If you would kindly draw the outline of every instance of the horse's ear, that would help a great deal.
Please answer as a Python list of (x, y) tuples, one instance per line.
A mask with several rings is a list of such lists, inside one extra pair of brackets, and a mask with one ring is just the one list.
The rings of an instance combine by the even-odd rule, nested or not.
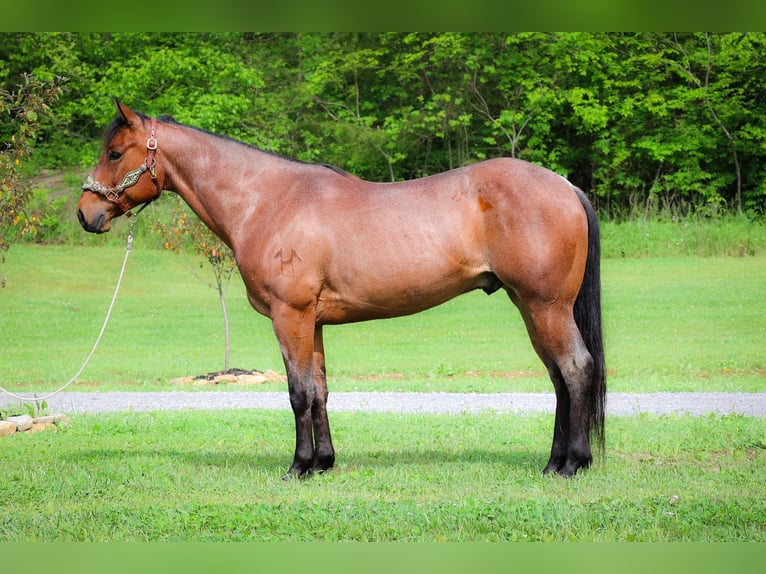
[(133, 111), (121, 102), (115, 97), (114, 100), (115, 104), (120, 115), (121, 115), (128, 125), (136, 125), (140, 123), (140, 119), (138, 115)]

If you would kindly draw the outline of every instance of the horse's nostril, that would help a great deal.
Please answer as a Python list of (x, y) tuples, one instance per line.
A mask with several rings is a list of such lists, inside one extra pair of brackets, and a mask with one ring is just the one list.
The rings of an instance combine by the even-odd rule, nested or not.
[(80, 223), (84, 230), (93, 233), (103, 233), (106, 220), (105, 214), (100, 214), (96, 220), (92, 224), (88, 222), (82, 210), (78, 209), (77, 213), (77, 217)]

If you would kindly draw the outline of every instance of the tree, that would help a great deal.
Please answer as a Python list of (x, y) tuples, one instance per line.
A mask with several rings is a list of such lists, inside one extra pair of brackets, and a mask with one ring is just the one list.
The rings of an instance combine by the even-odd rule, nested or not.
[(192, 267), (192, 272), (196, 278), (215, 290), (218, 295), (223, 317), (225, 340), (225, 349), (224, 370), (229, 371), (230, 343), (229, 321), (225, 299), (232, 276), (237, 269), (236, 262), (230, 249), (219, 239), (176, 197), (171, 201), (175, 201), (170, 213), (170, 224), (156, 220), (154, 226), (165, 238), (163, 246), (167, 249), (179, 253), (183, 253), (190, 247), (195, 252), (203, 257), (209, 265), (214, 279), (212, 283), (200, 275)]
[(552, 168), (586, 191), (603, 215), (620, 218), (661, 212), (712, 214), (724, 210), (763, 214), (766, 200), (766, 33), (345, 33), (222, 33), (186, 34), (122, 33), (0, 33), (0, 87), (25, 70), (47, 82), (57, 74), (72, 75), (68, 90), (51, 115), (56, 129), (41, 127), (47, 167), (91, 163), (99, 142), (99, 131), (113, 114), (110, 95), (123, 96), (147, 114), (173, 114), (178, 120), (297, 159), (331, 163), (367, 179), (396, 181), (427, 175), (490, 157), (513, 156)]
[[(741, 154), (756, 155), (756, 150), (763, 147), (763, 120), (760, 114), (753, 114), (754, 109), (749, 107), (763, 97), (758, 92), (762, 92), (764, 86), (753, 81), (763, 76), (765, 62), (762, 53), (766, 43), (762, 34), (717, 34), (705, 33), (695, 35), (691, 38), (674, 35), (673, 45), (680, 55), (675, 67), (679, 75), (690, 83), (693, 97), (709, 115), (709, 121), (723, 136), (728, 148), (735, 177), (734, 197), (713, 199), (732, 199), (738, 214), (743, 212), (743, 186), (744, 178)], [(753, 142), (749, 136), (753, 131), (757, 131), (760, 141)]]
[[(29, 233), (34, 233), (41, 220), (41, 213), (31, 212), (28, 208), (31, 197), (30, 185), (25, 179), (22, 171), (26, 158), (31, 154), (42, 116), (50, 111), (50, 104), (57, 99), (62, 90), (63, 78), (57, 78), (50, 82), (41, 82), (28, 75), (22, 75), (22, 82), (14, 93), (0, 88), (0, 117), (10, 117), (8, 122), (2, 122), (2, 131), (0, 131), (0, 265), (6, 261), (5, 253), (9, 250), (13, 242)], [(0, 286), (4, 287), (6, 283), (4, 274), (0, 278)]]

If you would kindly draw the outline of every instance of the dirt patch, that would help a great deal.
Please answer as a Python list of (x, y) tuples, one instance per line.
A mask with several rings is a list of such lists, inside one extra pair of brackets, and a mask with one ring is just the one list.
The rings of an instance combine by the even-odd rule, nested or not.
[[(503, 379), (534, 378), (547, 376), (544, 371), (485, 371), (471, 370), (463, 372), (446, 374), (445, 377), (475, 377), (484, 376)], [(350, 378), (361, 380), (370, 380), (374, 381), (383, 380), (399, 380), (407, 378), (404, 373), (386, 373), (384, 374), (361, 375), (351, 376)]]
[(193, 376), (181, 377), (170, 380), (169, 383), (175, 385), (191, 385), (196, 386), (225, 384), (230, 385), (242, 385), (244, 386), (262, 384), (272, 382), (282, 383), (287, 381), (287, 377), (272, 370), (260, 371), (256, 369), (250, 370), (246, 370), (234, 368), (223, 371), (213, 372), (201, 375)]
[(745, 368), (741, 369), (733, 368), (724, 368), (713, 372), (700, 371), (695, 373), (695, 377), (702, 379), (709, 379), (714, 376), (730, 377), (753, 376), (766, 377), (766, 369), (762, 368)]
[[(443, 375), (445, 378), (456, 377), (482, 377), (482, 376), (500, 379), (508, 379), (531, 378), (546, 377), (545, 371), (486, 371), (470, 370), (470, 371), (450, 373)], [(350, 375), (347, 377), (354, 380), (367, 381), (377, 381), (400, 380), (406, 379), (408, 375), (398, 372), (390, 373), (366, 374)]]
[(46, 189), (56, 194), (70, 194), (72, 190), (72, 182), (78, 180), (84, 180), (88, 170), (71, 169), (67, 170), (53, 170), (43, 169), (36, 175), (30, 178), (31, 185), (35, 188)]
[(530, 370), (526, 371), (467, 371), (461, 374), (464, 376), (487, 376), (493, 378), (508, 379), (531, 378), (545, 377), (546, 373), (543, 371), (537, 371)]

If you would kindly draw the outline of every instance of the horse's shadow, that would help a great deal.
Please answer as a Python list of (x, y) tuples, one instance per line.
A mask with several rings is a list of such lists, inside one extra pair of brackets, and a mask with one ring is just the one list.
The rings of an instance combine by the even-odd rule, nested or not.
[[(339, 453), (331, 473), (355, 472), (364, 469), (382, 471), (394, 467), (415, 470), (424, 466), (432, 466), (436, 469), (453, 465), (475, 464), (482, 465), (504, 465), (514, 471), (533, 469), (536, 474), (545, 463), (544, 453), (524, 450), (500, 450), (482, 449), (450, 450), (434, 448), (413, 448), (393, 451), (382, 449), (358, 451), (346, 454)], [(181, 449), (173, 447), (137, 447), (129, 449), (103, 448), (83, 449), (68, 456), (70, 462), (84, 464), (97, 460), (122, 460), (145, 457), (148, 465), (152, 459), (164, 459), (172, 465), (187, 464), (216, 468), (246, 470), (262, 469), (269, 473), (274, 472), (282, 475), (289, 465), (290, 452), (276, 450), (268, 452), (222, 452), (207, 448)]]
[(521, 450), (465, 449), (466, 450), (454, 449), (449, 450), (436, 448), (411, 448), (393, 452), (382, 449), (362, 451), (339, 457), (341, 464), (345, 463), (356, 468), (364, 467), (369, 468), (383, 468), (395, 465), (409, 466), (413, 467), (427, 465), (437, 466), (455, 464), (472, 464), (505, 465), (511, 468), (525, 467), (543, 462), (542, 454)]

